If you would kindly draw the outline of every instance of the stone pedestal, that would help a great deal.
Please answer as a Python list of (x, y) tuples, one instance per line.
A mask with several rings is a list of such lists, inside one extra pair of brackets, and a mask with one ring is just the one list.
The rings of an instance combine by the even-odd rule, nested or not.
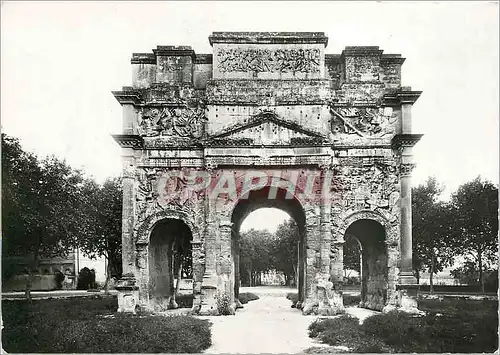
[(218, 313), (216, 300), (217, 290), (218, 278), (216, 274), (212, 274), (208, 275), (204, 275), (201, 290), (201, 306), (199, 312), (200, 315), (217, 315)]
[(423, 312), (418, 309), (418, 300), (419, 284), (398, 284), (396, 286), (397, 298), (396, 305), (390, 303), (381, 310), (385, 313), (395, 310), (411, 313), (421, 314)]
[(115, 288), (118, 292), (118, 312), (131, 313), (136, 313), (136, 307), (139, 303), (139, 288), (136, 284), (136, 280), (134, 276), (128, 275), (124, 275), (118, 282)]
[(398, 297), (398, 301), (400, 310), (411, 313), (421, 313), (418, 309), (418, 298), (419, 284), (401, 284), (397, 285)]
[(313, 314), (326, 316), (338, 314), (344, 312), (342, 289), (342, 284), (338, 282), (334, 283), (320, 276), (315, 282), (316, 293), (315, 291), (316, 298), (310, 298), (306, 299), (302, 307), (302, 313), (305, 315)]

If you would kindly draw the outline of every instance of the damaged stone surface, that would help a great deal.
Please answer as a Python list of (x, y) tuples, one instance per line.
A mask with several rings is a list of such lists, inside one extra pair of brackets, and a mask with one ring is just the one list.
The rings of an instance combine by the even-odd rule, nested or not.
[[(304, 313), (328, 315), (342, 312), (343, 243), (350, 236), (357, 238), (362, 245), (362, 306), (373, 309), (412, 308), (415, 294), (411, 272), (411, 194), (412, 146), (422, 137), (411, 132), (411, 107), (421, 93), (401, 86), (401, 69), (404, 59), (398, 54), (385, 54), (377, 47), (346, 47), (341, 54), (324, 54), (328, 39), (322, 32), (267, 32), (259, 33), (215, 32), (209, 37), (214, 53), (198, 55), (190, 46), (159, 46), (150, 53), (135, 53), (132, 57), (132, 86), (112, 92), (123, 108), (123, 132), (113, 136), (123, 149), (123, 268), (125, 275), (118, 288), (120, 311), (133, 312), (136, 306), (160, 310), (170, 303), (168, 291), (162, 298), (153, 292), (159, 279), (172, 279), (173, 268), (153, 255), (168, 255), (167, 236), (151, 241), (163, 221), (179, 221), (189, 230), (192, 261), (193, 311), (203, 314), (217, 314), (216, 295), (224, 292), (230, 296), (232, 308), (237, 308), (239, 253), (236, 248), (240, 225), (248, 213), (260, 207), (278, 207), (291, 214), (299, 226), (299, 303)], [(378, 230), (374, 243), (370, 226)], [(290, 192), (288, 199), (283, 192)]]

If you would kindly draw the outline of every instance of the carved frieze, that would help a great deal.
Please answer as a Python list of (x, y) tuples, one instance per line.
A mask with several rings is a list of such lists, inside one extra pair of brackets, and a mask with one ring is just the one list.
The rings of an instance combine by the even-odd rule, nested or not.
[(204, 106), (199, 106), (194, 108), (188, 107), (147, 107), (140, 109), (138, 117), (138, 129), (140, 135), (149, 137), (156, 136), (171, 136), (195, 138), (200, 138), (203, 134), (206, 117)]
[(331, 123), (331, 129), (334, 134), (338, 134), (342, 133), (349, 134), (355, 134), (363, 137), (378, 138), (395, 133), (395, 124), (397, 120), (397, 116), (390, 107), (381, 107), (377, 108), (371, 107), (331, 107), (332, 118)]
[(273, 50), (267, 49), (246, 49), (237, 48), (233, 49), (220, 49), (217, 54), (218, 60), (217, 68), (222, 72), (279, 72), (283, 73), (288, 72), (299, 72), (306, 73), (319, 72), (320, 68), (320, 50), (315, 48), (311, 49), (277, 49)]

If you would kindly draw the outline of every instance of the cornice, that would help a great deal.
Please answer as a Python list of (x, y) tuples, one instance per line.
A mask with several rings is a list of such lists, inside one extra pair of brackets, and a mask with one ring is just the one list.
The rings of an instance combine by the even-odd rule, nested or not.
[(412, 147), (422, 138), (423, 134), (398, 134), (393, 137), (393, 138), (391, 142), (391, 145), (393, 149), (397, 149), (405, 147)]
[(418, 99), (422, 93), (422, 91), (418, 91), (406, 90), (403, 88), (400, 90), (395, 92), (389, 93), (384, 95), (383, 99), (385, 104), (389, 105), (410, 104), (414, 104)]
[(116, 99), (121, 105), (126, 104), (130, 104), (137, 105), (141, 103), (142, 101), (139, 92), (134, 90), (131, 90), (126, 87), (124, 87), (122, 91), (112, 91), (112, 93)]
[(209, 37), (210, 46), (216, 43), (251, 44), (308, 44), (315, 43), (322, 44), (326, 47), (328, 43), (328, 38), (324, 32), (214, 32)]
[(144, 145), (144, 141), (142, 137), (138, 135), (122, 134), (113, 134), (112, 136), (119, 145), (123, 148), (125, 148), (142, 149)]

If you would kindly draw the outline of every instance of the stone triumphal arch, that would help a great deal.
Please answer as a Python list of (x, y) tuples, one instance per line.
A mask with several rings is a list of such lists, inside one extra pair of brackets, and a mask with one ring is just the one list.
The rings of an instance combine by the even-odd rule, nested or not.
[[(135, 311), (137, 306), (152, 309), (170, 307), (176, 273), (190, 280), (188, 291), (194, 295), (194, 311), (204, 314), (216, 313), (216, 298), (224, 292), (230, 297), (235, 309), (238, 303), (239, 269), (237, 240), (241, 223), (250, 212), (264, 206), (279, 208), (289, 213), (299, 225), (299, 300), (303, 313), (333, 314), (342, 310), (343, 244), (347, 238), (356, 238), (362, 249), (362, 306), (374, 309), (415, 308), (416, 285), (412, 272), (411, 198), (412, 147), (422, 136), (411, 131), (411, 108), (421, 93), (401, 86), (401, 67), (405, 59), (398, 54), (385, 54), (377, 47), (346, 47), (341, 54), (325, 54), (328, 38), (322, 33), (257, 33), (215, 32), (209, 38), (213, 54), (196, 54), (190, 46), (159, 46), (150, 53), (137, 53), (132, 56), (132, 85), (112, 93), (123, 107), (123, 133), (114, 136), (123, 153), (123, 276), (117, 286), (119, 293), (119, 311)], [(175, 255), (185, 255), (190, 265), (176, 263)]]

